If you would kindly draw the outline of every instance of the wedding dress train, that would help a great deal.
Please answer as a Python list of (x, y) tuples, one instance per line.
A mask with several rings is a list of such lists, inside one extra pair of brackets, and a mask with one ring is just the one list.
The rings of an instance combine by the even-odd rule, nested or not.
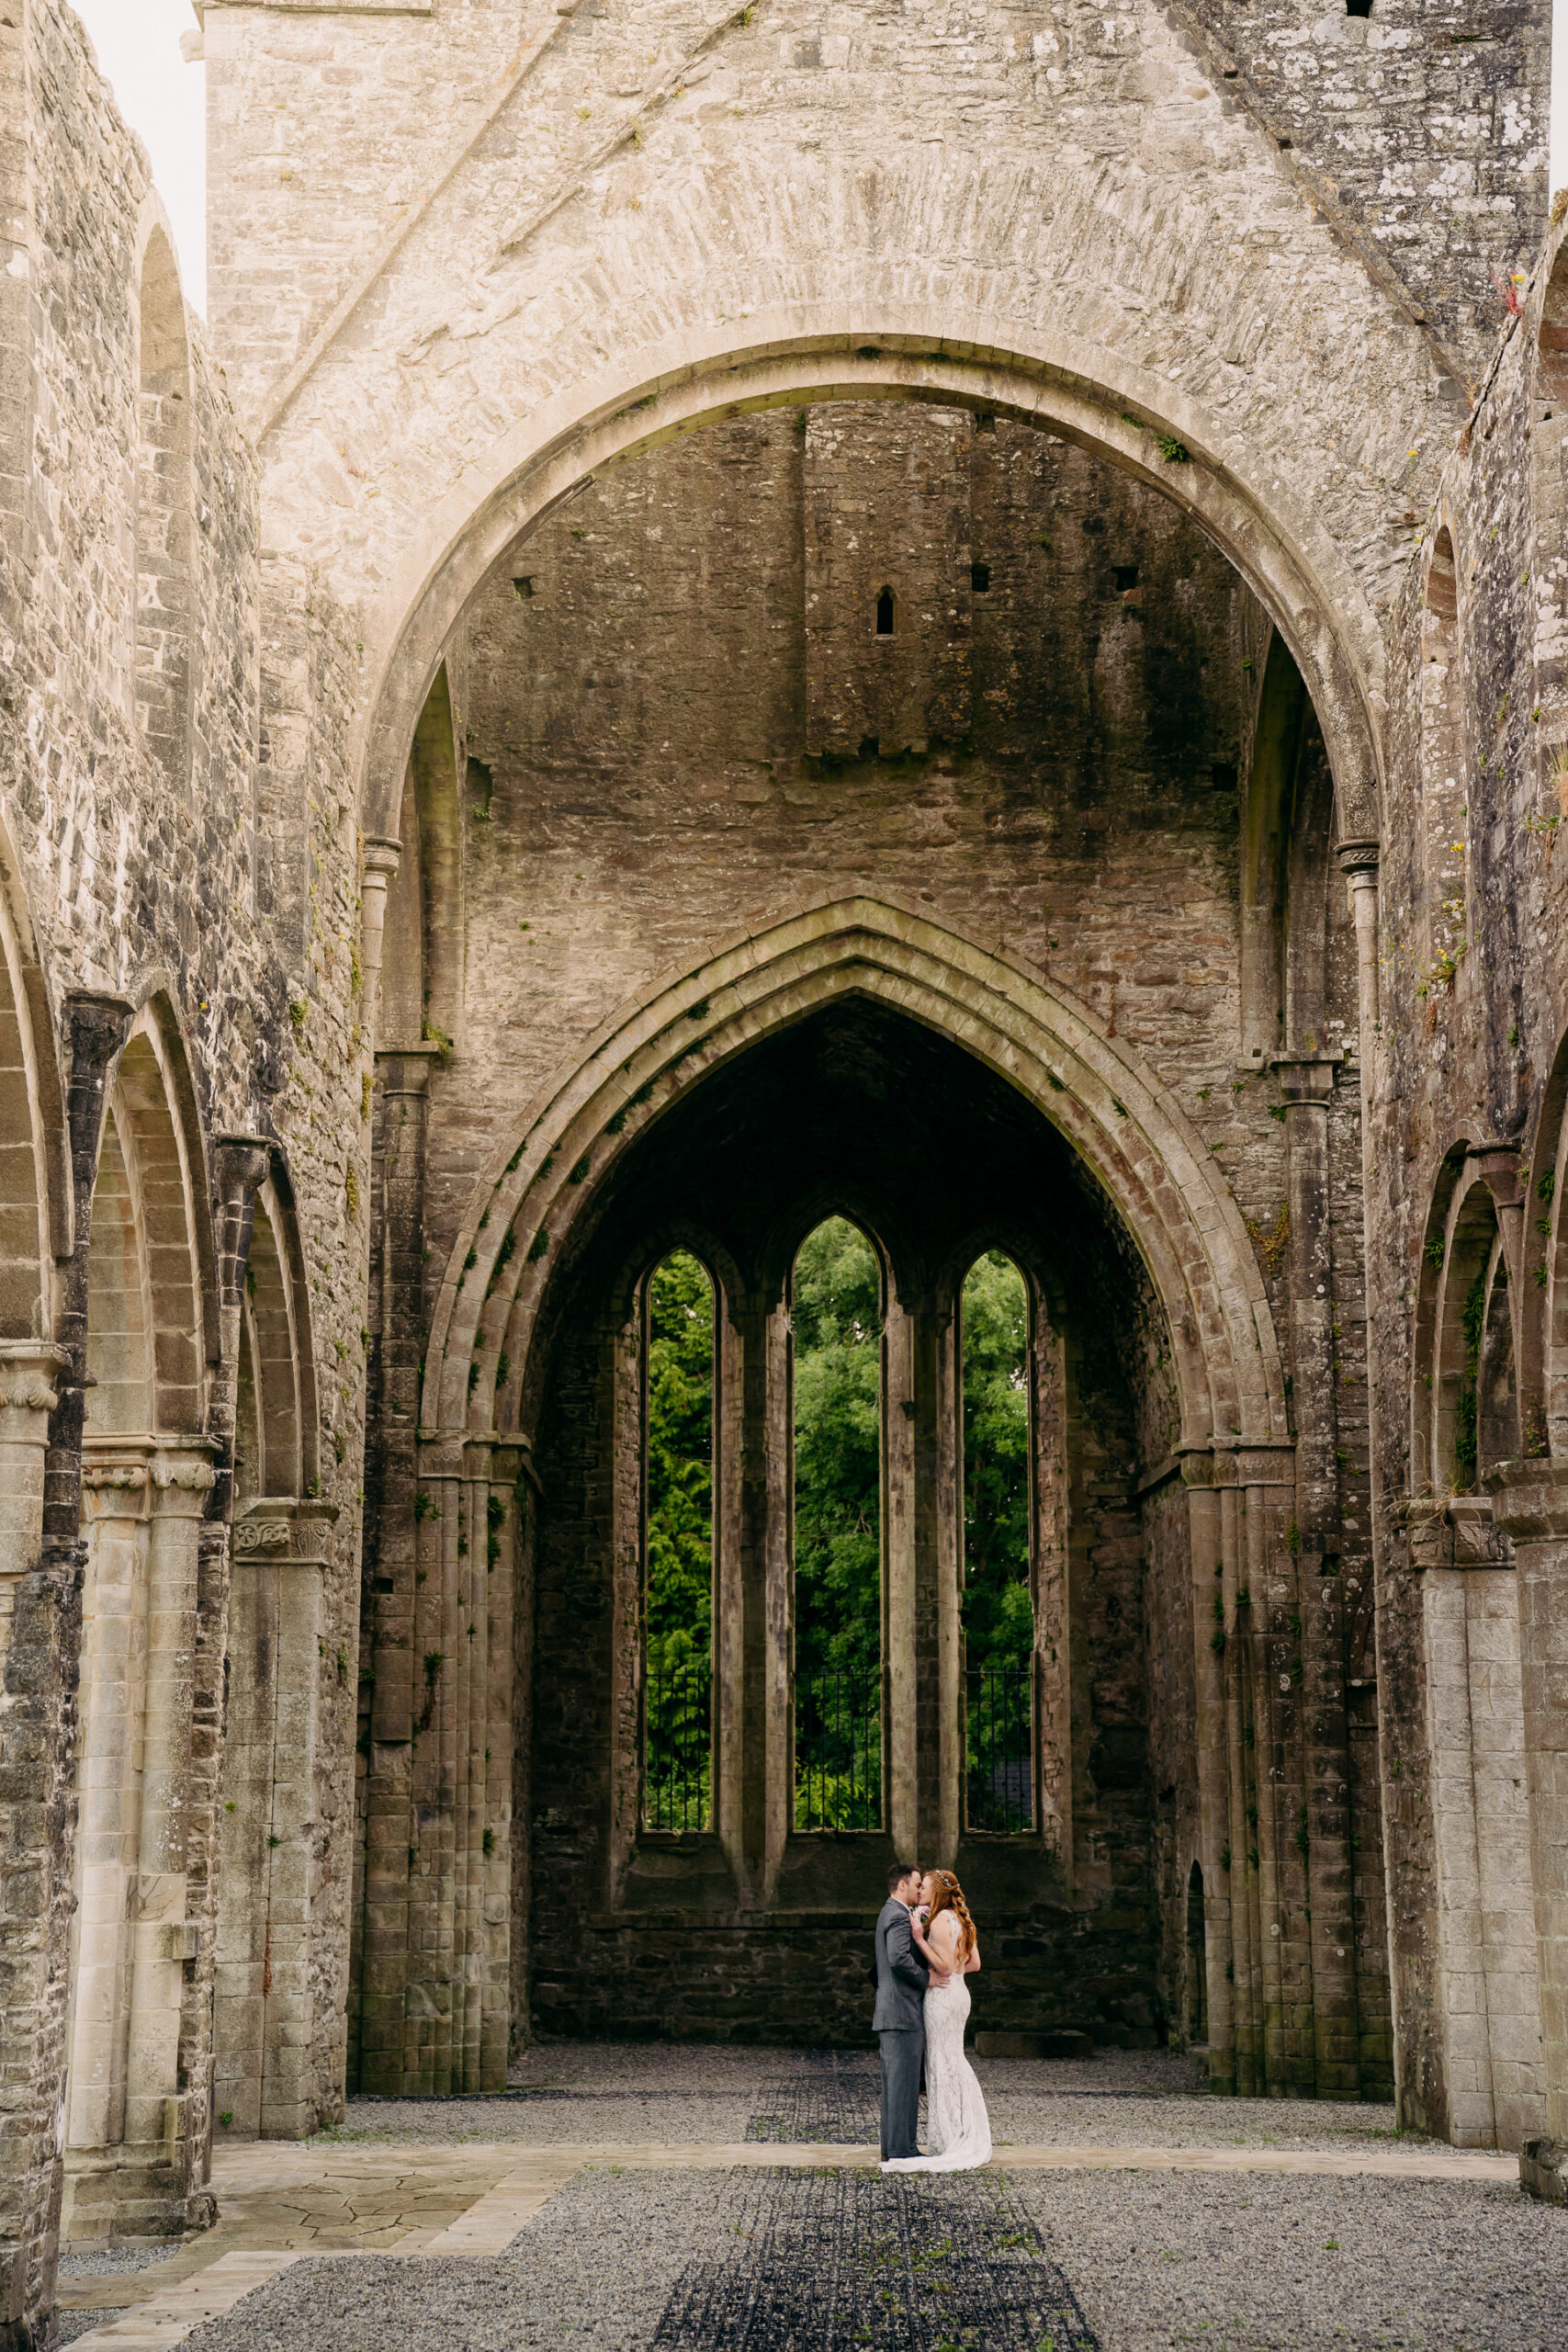
[[(957, 1973), (942, 1986), (931, 1986), (924, 1997), (928, 2154), (885, 2161), (883, 2172), (942, 2171), (977, 2168), (988, 2162), (992, 2150), (987, 2111), (981, 2088), (964, 2052), (964, 2041), (971, 2004), (966, 1976)], [(950, 1964), (956, 1964), (958, 1925), (952, 1913), (939, 1917), (932, 1943)]]

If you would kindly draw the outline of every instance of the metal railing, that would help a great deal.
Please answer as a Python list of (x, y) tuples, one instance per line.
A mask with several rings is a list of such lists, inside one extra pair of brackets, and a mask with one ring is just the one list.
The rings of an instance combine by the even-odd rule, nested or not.
[(882, 1827), (880, 1676), (836, 1673), (796, 1677), (795, 1686), (795, 1829), (875, 1830)]
[(1033, 1828), (1032, 1668), (1028, 1665), (968, 1669), (966, 1677), (967, 1726), (967, 1826), (975, 1831), (1014, 1833)]
[(643, 1814), (645, 1828), (656, 1831), (701, 1831), (712, 1826), (712, 1720), (710, 1660), (700, 1657), (649, 1674), (646, 1690)]

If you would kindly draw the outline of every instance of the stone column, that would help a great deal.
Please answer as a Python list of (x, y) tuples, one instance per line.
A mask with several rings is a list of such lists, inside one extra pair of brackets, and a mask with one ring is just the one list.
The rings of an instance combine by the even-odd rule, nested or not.
[(1378, 966), (1379, 949), (1378, 877), (1379, 844), (1371, 840), (1338, 843), (1337, 854), (1350, 894), (1357, 949), (1362, 1063), (1364, 1070), (1372, 1059), (1372, 1040), (1381, 1024)]
[(194, 1657), (200, 1527), (214, 1477), (204, 1443), (197, 1441), (162, 1446), (152, 1463), (148, 1554), (148, 1660), (139, 1870), (133, 1902), (130, 2018), (127, 2057), (125, 2142), (128, 2165), (141, 2167), (144, 2177), (128, 2179), (117, 2201), (116, 2226), (121, 2233), (154, 2235), (181, 2233), (191, 2221), (187, 2207), (193, 2140), (204, 2144), (204, 2132), (195, 2132), (180, 2082), (186, 1962), (197, 1958), (197, 1931), (187, 1914), (187, 1829), (191, 1794)]
[[(1204, 1886), (1206, 1991), (1210, 2030), (1209, 2082), (1215, 2093), (1233, 2094), (1238, 2089), (1235, 1990), (1246, 1984), (1245, 1897), (1238, 1905), (1234, 1891), (1245, 1888), (1245, 1858), (1235, 1849), (1228, 1802), (1231, 1772), (1240, 1769), (1239, 1725), (1232, 1767), (1233, 1728), (1227, 1701), (1224, 1651), (1214, 1649), (1213, 1636), (1220, 1623), (1212, 1611), (1215, 1597), (1227, 1611), (1224, 1575), (1224, 1536), (1220, 1498), (1213, 1488), (1213, 1455), (1208, 1448), (1184, 1447), (1179, 1469), (1188, 1495), (1194, 1639), (1195, 1726), (1200, 1848)], [(1234, 1613), (1234, 1577), (1229, 1613)]]
[(52, 2306), (62, 2177), (58, 2109), (65, 2004), (64, 1934), (69, 1917), (69, 1863), (62, 1889), (54, 1885), (46, 1858), (67, 1839), (67, 1747), (60, 1731), (51, 1755), (51, 1719), (62, 1711), (73, 1729), (61, 1633), (73, 1630), (72, 1615), (54, 1607), (51, 1578), (39, 1573), (48, 1436), (70, 1357), (50, 1341), (0, 1341), (0, 1850), (23, 1866), (8, 1868), (0, 1962), (0, 2075), (7, 2088), (0, 2120), (0, 2347), (15, 2352), (34, 2344), (30, 2318)]
[(1534, 2145), (1535, 2188), (1568, 2200), (1568, 1462), (1541, 1460), (1504, 1464), (1486, 1479), (1499, 1523), (1513, 1543), (1517, 1573), (1526, 1770), (1546, 2095), (1547, 2146)]
[(416, 1703), (415, 1624), (418, 1564), (417, 1440), (423, 1301), (423, 1204), (428, 1083), (437, 1049), (422, 1046), (378, 1055), (378, 1163), (371, 1193), (372, 1257), (368, 1322), (372, 1333), (367, 1380), (374, 1404), (366, 1464), (365, 1607), (371, 1679), (365, 1802), (363, 1905), (357, 1926), (360, 1996), (358, 2088), (378, 2095), (399, 2095), (404, 2087), (405, 2006), (410, 1942), (411, 1769)]
[(398, 840), (366, 835), (363, 845), (361, 895), (362, 1029), (373, 1049), (378, 1035), (378, 1001), (386, 903), (389, 888), (398, 870), (401, 844)]

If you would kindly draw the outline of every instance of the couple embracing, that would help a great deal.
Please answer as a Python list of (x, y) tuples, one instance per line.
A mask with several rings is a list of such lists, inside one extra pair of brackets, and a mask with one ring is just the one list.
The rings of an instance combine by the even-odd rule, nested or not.
[[(881, 2052), (881, 2171), (967, 2170), (985, 2165), (992, 2153), (984, 2097), (963, 2048), (971, 2001), (965, 1978), (981, 1967), (976, 1933), (956, 1877), (948, 1871), (922, 1873), (913, 1865), (890, 1868), (888, 1899), (877, 1921), (875, 1940), (876, 2000), (874, 2019)], [(922, 2069), (926, 2083), (929, 2154), (919, 2153), (917, 2132)]]

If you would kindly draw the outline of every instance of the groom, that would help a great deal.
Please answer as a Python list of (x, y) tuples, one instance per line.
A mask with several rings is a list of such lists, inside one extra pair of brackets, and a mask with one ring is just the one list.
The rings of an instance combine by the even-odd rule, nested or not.
[(918, 2155), (918, 2117), (925, 2044), (923, 2002), (931, 1973), (911, 1942), (911, 1913), (919, 1898), (921, 1874), (916, 1866), (893, 1864), (888, 1872), (888, 1898), (877, 1920), (875, 1934), (876, 1999), (873, 2023), (879, 2041), (881, 2062), (881, 2154), (884, 2161)]

